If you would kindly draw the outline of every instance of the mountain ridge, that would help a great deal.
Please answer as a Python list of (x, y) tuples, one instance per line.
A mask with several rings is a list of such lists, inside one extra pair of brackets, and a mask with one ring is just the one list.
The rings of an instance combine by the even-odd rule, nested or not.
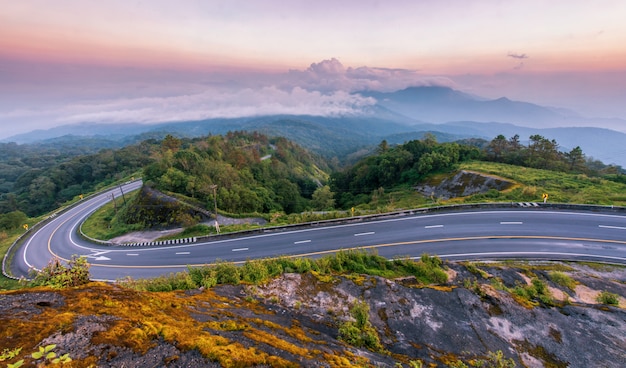
[[(14, 136), (0, 142), (32, 143), (44, 141), (64, 136), (98, 136), (105, 140), (130, 144), (146, 138), (161, 138), (168, 134), (175, 134), (184, 137), (194, 137), (212, 134), (222, 134), (237, 130), (256, 130), (266, 134), (284, 136), (326, 157), (343, 157), (392, 137), (393, 142), (402, 144), (402, 134), (408, 138), (427, 132), (439, 132), (442, 139), (482, 138), (489, 140), (500, 134), (507, 136), (518, 134), (522, 140), (536, 133), (556, 140), (565, 150), (580, 146), (587, 155), (604, 162), (626, 166), (626, 151), (620, 148), (622, 142), (626, 141), (626, 133), (611, 129), (594, 127), (596, 121), (626, 125), (626, 121), (618, 119), (587, 119), (569, 110), (542, 106), (526, 102), (514, 101), (506, 97), (489, 100), (447, 87), (410, 87), (405, 89), (393, 92), (362, 91), (356, 93), (377, 99), (376, 105), (366, 107), (361, 115), (316, 116), (310, 115), (264, 115), (234, 118), (220, 118), (192, 121), (170, 122), (149, 124), (129, 123), (104, 124), (82, 123), (57, 127)], [(533, 120), (533, 124), (523, 123)]]

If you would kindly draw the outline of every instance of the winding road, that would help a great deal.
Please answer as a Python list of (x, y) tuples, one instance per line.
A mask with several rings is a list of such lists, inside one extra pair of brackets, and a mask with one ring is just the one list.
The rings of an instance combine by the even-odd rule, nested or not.
[[(146, 278), (184, 270), (189, 265), (202, 265), (221, 260), (241, 262), (247, 259), (264, 258), (282, 255), (295, 255), (315, 257), (345, 249), (359, 247), (375, 250), (383, 257), (418, 257), (424, 253), (435, 254), (445, 259), (508, 259), (512, 258), (597, 261), (626, 264), (626, 215), (535, 209), (481, 210), (462, 212), (444, 212), (393, 217), (369, 222), (339, 223), (333, 225), (263, 233), (235, 238), (217, 238), (211, 241), (165, 246), (137, 247), (98, 245), (83, 239), (77, 235), (77, 230), (86, 217), (111, 199), (111, 194), (120, 200), (120, 187), (83, 201), (71, 209), (56, 216), (27, 240), (13, 258), (12, 271), (16, 276), (26, 275), (31, 268), (43, 268), (54, 256), (66, 260), (75, 255), (86, 256), (91, 264), (90, 272), (93, 279), (113, 281), (128, 276), (135, 278)], [(121, 187), (125, 193), (138, 188), (142, 182), (132, 182)]]

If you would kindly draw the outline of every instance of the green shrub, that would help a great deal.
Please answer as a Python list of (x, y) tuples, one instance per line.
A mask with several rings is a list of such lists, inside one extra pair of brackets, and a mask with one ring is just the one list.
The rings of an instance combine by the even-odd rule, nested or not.
[(51, 260), (48, 265), (44, 267), (41, 271), (33, 271), (34, 277), (30, 284), (32, 286), (49, 286), (55, 288), (73, 287), (82, 285), (90, 282), (89, 273), (89, 265), (85, 257), (72, 256), (67, 265), (65, 265), (57, 258)]
[(263, 262), (267, 269), (269, 279), (270, 278), (276, 277), (281, 275), (284, 273), (284, 269), (282, 264), (279, 260), (275, 259), (268, 259)]
[(500, 349), (496, 352), (488, 352), (488, 358), (486, 361), (480, 360), (476, 361), (478, 367), (491, 368), (512, 368), (516, 367), (515, 361), (511, 358), (505, 358), (503, 353)]
[(542, 302), (545, 306), (550, 306), (554, 305), (554, 301), (547, 286), (545, 282), (537, 278), (533, 278), (530, 285), (521, 286), (519, 285), (515, 287), (512, 291), (512, 293), (523, 299), (524, 299), (530, 302), (533, 301), (538, 301)]
[(606, 291), (602, 291), (597, 297), (596, 300), (600, 303), (610, 305), (615, 305), (615, 306), (619, 305), (619, 295), (617, 294)]
[(549, 276), (552, 281), (557, 284), (571, 290), (575, 290), (576, 284), (575, 280), (571, 278), (571, 277), (564, 273), (559, 271), (552, 271), (554, 272), (550, 272)]
[(259, 260), (247, 260), (242, 267), (241, 272), (241, 278), (245, 281), (253, 284), (257, 284), (262, 282), (269, 278), (269, 272), (265, 261)]
[(374, 329), (369, 320), (369, 306), (364, 302), (356, 302), (350, 310), (350, 314), (356, 321), (347, 321), (342, 323), (339, 328), (339, 338), (349, 344), (356, 347), (364, 347), (374, 351), (379, 352), (383, 350), (377, 331)]
[(469, 272), (478, 276), (482, 277), (483, 279), (487, 279), (489, 278), (489, 274), (483, 270), (477, 267), (474, 263), (469, 262), (465, 264), (465, 266)]
[(217, 263), (213, 266), (216, 272), (217, 284), (229, 284), (238, 285), (241, 280), (241, 276), (240, 271), (238, 266), (233, 263), (221, 261), (217, 261)]

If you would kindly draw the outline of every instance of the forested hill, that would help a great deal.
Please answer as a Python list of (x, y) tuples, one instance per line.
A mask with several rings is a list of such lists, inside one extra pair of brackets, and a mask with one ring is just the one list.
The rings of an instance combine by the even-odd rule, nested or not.
[(201, 207), (212, 208), (214, 197), (220, 210), (232, 213), (273, 212), (296, 213), (311, 209), (344, 209), (369, 203), (376, 193), (399, 186), (410, 188), (434, 173), (451, 171), (464, 161), (478, 160), (600, 177), (624, 183), (623, 168), (602, 163), (587, 157), (580, 147), (562, 152), (557, 142), (539, 135), (531, 135), (529, 144), (523, 144), (518, 135), (508, 138), (500, 135), (490, 141), (472, 139), (463, 141), (438, 143), (435, 135), (427, 134), (425, 138), (394, 146), (383, 140), (378, 146), (378, 150), (341, 171), (331, 172), (328, 162), (285, 138), (271, 138), (260, 133), (239, 131), (197, 138), (179, 138), (169, 135), (162, 139), (151, 139), (119, 149), (108, 149), (85, 155), (47, 147), (26, 146), (24, 150), (12, 143), (0, 145), (0, 229), (22, 226), (25, 216), (35, 217), (56, 209), (69, 200), (119, 181), (141, 176), (148, 185), (163, 192), (180, 194)]
[(299, 212), (305, 210), (314, 193), (328, 179), (328, 168), (324, 162), (285, 138), (270, 138), (258, 133), (231, 132), (223, 136), (212, 136), (202, 139), (183, 140), (169, 136), (164, 140), (153, 162), (145, 168), (143, 178), (145, 183), (162, 191), (178, 193), (192, 198), (209, 208), (213, 201), (214, 190), (217, 195), (217, 204), (220, 209), (227, 212), (240, 213), (283, 211), (287, 213)]
[(16, 212), (37, 216), (57, 208), (67, 201), (133, 175), (142, 175), (145, 167), (144, 178), (159, 189), (186, 194), (199, 200), (205, 200), (211, 185), (217, 184), (221, 200), (220, 208), (234, 211), (279, 209), (287, 211), (297, 211), (311, 196), (313, 191), (327, 178), (327, 165), (298, 146), (282, 138), (269, 138), (261, 134), (236, 132), (220, 136), (212, 136), (190, 139), (181, 139), (168, 136), (163, 140), (151, 139), (119, 149), (104, 149), (97, 153), (82, 155), (50, 146), (17, 145), (13, 143), (0, 144), (0, 213), (5, 214)]

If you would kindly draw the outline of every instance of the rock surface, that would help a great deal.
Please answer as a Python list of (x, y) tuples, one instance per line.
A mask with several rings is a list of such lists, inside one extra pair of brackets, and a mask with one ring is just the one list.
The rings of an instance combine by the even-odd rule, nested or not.
[(428, 182), (414, 188), (424, 196), (446, 200), (451, 198), (462, 197), (480, 193), (485, 193), (491, 190), (495, 190), (500, 191), (508, 189), (516, 184), (503, 178), (492, 175), (465, 170), (461, 170), (451, 177), (444, 178), (443, 180), (436, 182)]
[[(237, 356), (237, 348), (282, 360), (265, 359), (265, 366), (408, 366), (411, 361), (420, 360), (425, 365), (444, 367), (458, 361), (468, 362), (486, 358), (490, 352), (499, 351), (522, 367), (626, 367), (626, 270), (620, 267), (592, 268), (583, 264), (471, 264), (449, 263), (449, 283), (444, 285), (425, 287), (412, 277), (394, 280), (364, 275), (324, 277), (312, 273), (286, 274), (263, 285), (222, 285), (209, 290), (162, 293), (145, 293), (126, 290), (118, 286), (101, 284), (60, 291), (43, 289), (0, 293), (0, 349), (22, 346), (27, 350), (56, 343), (58, 353), (69, 353), (78, 367), (86, 362), (101, 367), (127, 367), (132, 366), (177, 367), (248, 366), (240, 362), (233, 363), (222, 356), (201, 354), (202, 344), (192, 349), (183, 342), (212, 338), (214, 350), (221, 343), (227, 355)], [(338, 326), (351, 318), (349, 311), (356, 301), (364, 301), (369, 307), (369, 320), (377, 331), (386, 352), (374, 352), (349, 346), (338, 339)], [(550, 304), (534, 299), (528, 303), (520, 300), (511, 290), (525, 287), (532, 280), (540, 280), (552, 291)], [(578, 284), (572, 289), (553, 283), (551, 275), (554, 269), (562, 270)], [(598, 305), (594, 297), (602, 290), (619, 295), (619, 306)], [(182, 335), (175, 335), (173, 324), (185, 319), (190, 321)], [(128, 334), (148, 343), (143, 347), (131, 344)], [(46, 333), (23, 336), (30, 329)]]

